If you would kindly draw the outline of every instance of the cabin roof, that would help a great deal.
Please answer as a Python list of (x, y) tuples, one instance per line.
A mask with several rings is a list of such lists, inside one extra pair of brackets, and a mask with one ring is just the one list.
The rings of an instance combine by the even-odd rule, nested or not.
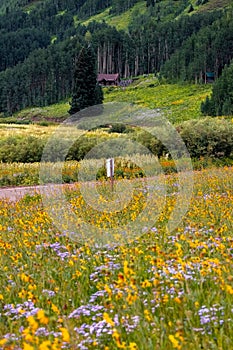
[(119, 73), (115, 74), (98, 74), (98, 81), (104, 81), (102, 80), (109, 81), (115, 81), (119, 79)]

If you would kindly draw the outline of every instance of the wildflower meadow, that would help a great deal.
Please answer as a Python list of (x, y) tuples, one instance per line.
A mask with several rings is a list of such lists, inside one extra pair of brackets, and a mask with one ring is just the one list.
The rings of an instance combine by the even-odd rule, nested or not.
[[(118, 349), (138, 350), (205, 349), (233, 349), (233, 267), (232, 263), (233, 251), (233, 190), (233, 167), (194, 171), (194, 187), (188, 211), (176, 229), (170, 233), (166, 228), (168, 220), (174, 207), (179, 186), (177, 182), (177, 174), (164, 175), (168, 190), (165, 205), (160, 212), (157, 221), (148, 233), (140, 235), (124, 244), (111, 244), (100, 247), (94, 242), (90, 244), (71, 237), (64, 224), (63, 230), (58, 230), (45, 209), (40, 195), (31, 196), (27, 195), (17, 202), (2, 200), (0, 204), (0, 261), (1, 275), (0, 298), (0, 349), (24, 350), (89, 349), (113, 350)], [(136, 216), (142, 209), (145, 193), (135, 192), (129, 205), (116, 215), (99, 214), (86, 206), (78, 185), (66, 194), (74, 213), (96, 226), (115, 225), (119, 221), (135, 220)], [(103, 199), (110, 184), (103, 182), (101, 186)]]

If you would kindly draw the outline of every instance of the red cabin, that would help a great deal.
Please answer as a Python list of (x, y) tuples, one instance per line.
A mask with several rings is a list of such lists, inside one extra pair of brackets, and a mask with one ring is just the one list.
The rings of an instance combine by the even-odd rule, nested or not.
[(118, 72), (117, 74), (98, 74), (98, 83), (103, 86), (115, 86), (119, 85), (120, 81), (120, 77)]

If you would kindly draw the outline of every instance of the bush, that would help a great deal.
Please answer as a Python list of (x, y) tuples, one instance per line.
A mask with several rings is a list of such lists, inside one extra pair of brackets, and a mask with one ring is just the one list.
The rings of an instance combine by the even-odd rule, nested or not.
[(124, 133), (126, 130), (126, 125), (121, 123), (115, 123), (117, 124), (113, 124), (109, 130), (109, 133)]
[(196, 160), (193, 161), (193, 168), (196, 170), (200, 170), (208, 168), (223, 167), (232, 167), (233, 165), (233, 159), (231, 158), (223, 158), (219, 159), (215, 158), (201, 157), (200, 159)]
[(161, 157), (167, 153), (167, 151), (163, 144), (152, 134), (144, 130), (140, 130), (133, 138), (135, 141), (141, 144), (145, 147), (153, 154), (159, 157)]
[(83, 159), (87, 153), (97, 145), (98, 141), (97, 137), (87, 138), (89, 137), (82, 136), (84, 137), (80, 137), (71, 147), (67, 155), (66, 160), (74, 160), (79, 161)]
[(31, 136), (23, 138), (19, 137), (10, 137), (0, 141), (0, 161), (9, 163), (16, 162), (29, 163), (36, 162), (40, 162), (42, 154), (44, 145), (44, 141), (38, 138)]
[(185, 143), (188, 150), (192, 158), (208, 157), (225, 158), (232, 156), (233, 150), (233, 126), (231, 122), (221, 118), (214, 118), (209, 117), (199, 120), (193, 120), (187, 121), (180, 125), (178, 129), (179, 129), (180, 135)]

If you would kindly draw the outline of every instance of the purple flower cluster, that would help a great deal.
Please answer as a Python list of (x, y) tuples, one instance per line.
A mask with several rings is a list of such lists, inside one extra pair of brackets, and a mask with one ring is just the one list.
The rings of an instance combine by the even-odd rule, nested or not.
[(6, 316), (10, 318), (12, 320), (16, 320), (24, 317), (26, 318), (30, 316), (34, 316), (39, 310), (40, 309), (35, 307), (33, 302), (31, 301), (27, 301), (22, 304), (18, 304), (15, 306), (12, 304), (6, 304), (3, 309), (4, 310), (3, 314), (0, 314), (0, 316)]
[[(77, 349), (85, 350), (90, 348), (90, 344), (92, 344), (94, 340), (96, 344), (100, 344), (102, 336), (108, 336), (112, 335), (114, 328), (108, 323), (103, 319), (104, 312), (113, 313), (113, 310), (108, 310), (103, 306), (95, 303), (98, 298), (106, 297), (107, 293), (105, 290), (100, 290), (91, 295), (90, 299), (88, 304), (82, 305), (76, 309), (71, 312), (68, 317), (70, 319), (79, 319), (85, 321), (78, 327), (73, 328), (77, 334), (78, 339), (83, 338), (77, 345)], [(128, 334), (129, 333), (136, 329), (139, 323), (139, 316), (126, 317), (122, 317), (120, 322), (119, 316), (120, 315), (116, 314), (111, 316), (114, 323), (114, 327), (122, 326)], [(103, 265), (98, 268), (96, 272), (103, 271), (101, 270), (106, 269), (106, 265)], [(112, 266), (115, 264), (111, 263), (109, 264)], [(121, 266), (117, 265), (117, 269)]]
[(43, 248), (49, 248), (56, 253), (57, 256), (61, 258), (62, 261), (70, 257), (71, 255), (70, 253), (65, 246), (58, 242), (50, 244), (49, 245), (45, 243), (41, 245), (37, 245), (36, 248), (37, 251)]
[(198, 314), (200, 321), (200, 325), (203, 327), (198, 328), (194, 328), (195, 331), (200, 332), (202, 333), (200, 334), (206, 334), (204, 333), (212, 334), (213, 328), (222, 326), (224, 323), (224, 308), (216, 304), (209, 308), (204, 305), (198, 310)]
[(43, 292), (41, 293), (46, 294), (50, 297), (56, 296), (54, 295), (57, 293), (51, 290), (50, 290), (45, 289), (41, 291)]
[(106, 272), (110, 272), (115, 270), (119, 270), (121, 267), (122, 266), (118, 263), (113, 262), (115, 261), (109, 261), (108, 263), (100, 266), (97, 266), (94, 271), (90, 276), (90, 280), (96, 283), (97, 281), (98, 283), (99, 278), (103, 276)]
[[(4, 339), (6, 339), (12, 341), (17, 341), (21, 338), (19, 336), (15, 336), (17, 335), (13, 333), (8, 333), (4, 335), (3, 338)], [(0, 348), (1, 350), (3, 349), (1, 348)]]
[(101, 335), (106, 334), (112, 335), (112, 327), (104, 320), (100, 320), (102, 321), (94, 322), (91, 324), (90, 325), (85, 323), (80, 326), (81, 327), (76, 327), (75, 330), (78, 334), (83, 336), (87, 338), (90, 336), (95, 335), (98, 339)]
[(61, 332), (48, 331), (45, 327), (41, 327), (37, 329), (35, 333), (36, 336), (44, 336), (48, 337), (49, 336), (54, 336), (52, 337), (57, 338), (61, 336)]
[[(111, 335), (113, 334), (114, 328), (104, 320), (102, 318), (101, 320), (93, 322), (90, 324), (84, 323), (79, 327), (75, 327), (74, 329), (78, 336), (84, 337), (84, 339), (77, 345), (78, 349), (82, 349), (83, 350), (88, 349), (87, 344), (91, 344), (95, 339), (95, 343), (99, 344), (102, 336)], [(122, 317), (121, 321), (122, 325), (127, 333), (134, 331), (137, 327), (140, 321), (139, 316), (133, 316), (131, 317)], [(112, 317), (115, 327), (120, 325), (119, 317), (116, 313), (113, 318)], [(81, 307), (78, 312), (80, 314)], [(85, 313), (86, 315), (86, 310)]]
[(139, 316), (135, 315), (136, 316), (126, 317), (123, 316), (122, 319), (124, 326), (125, 329), (127, 333), (129, 333), (135, 330), (136, 329), (138, 325), (140, 320)]
[(104, 307), (100, 305), (86, 304), (88, 305), (83, 305), (73, 311), (72, 312), (68, 317), (69, 318), (77, 318), (81, 316), (90, 316), (93, 314), (98, 317), (102, 317), (102, 312), (99, 312), (104, 310)]

